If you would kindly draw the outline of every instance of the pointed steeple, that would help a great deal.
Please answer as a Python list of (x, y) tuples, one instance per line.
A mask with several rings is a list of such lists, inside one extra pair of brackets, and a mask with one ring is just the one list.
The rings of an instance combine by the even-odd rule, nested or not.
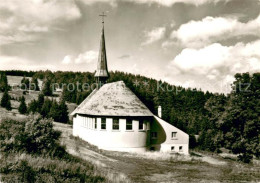
[[(106, 47), (105, 44), (104, 26), (104, 19), (102, 22), (102, 25), (103, 23), (102, 30), (100, 43), (100, 47), (98, 60), (97, 69), (94, 76), (95, 76), (97, 83), (104, 84), (109, 77), (109, 75), (107, 65)], [(105, 16), (104, 14), (101, 16)]]

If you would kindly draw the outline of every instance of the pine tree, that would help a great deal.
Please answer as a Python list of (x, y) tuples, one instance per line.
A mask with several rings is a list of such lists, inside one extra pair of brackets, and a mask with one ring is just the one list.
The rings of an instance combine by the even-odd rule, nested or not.
[(53, 92), (52, 94), (51, 81), (50, 79), (46, 79), (44, 83), (44, 86), (42, 91), (45, 97), (46, 96), (52, 96)]
[(41, 108), (39, 112), (42, 116), (44, 118), (49, 117), (49, 113), (52, 106), (52, 101), (48, 99), (47, 98), (44, 102), (44, 103)]
[(59, 105), (55, 99), (52, 103), (52, 104), (49, 114), (48, 112), (48, 117), (55, 119), (53, 120), (58, 122), (60, 121), (61, 113)]
[(41, 92), (38, 96), (38, 98), (37, 105), (38, 103), (37, 109), (39, 113), (41, 112), (43, 104), (44, 104), (45, 100), (44, 101), (44, 96)]
[(21, 81), (21, 89), (25, 90), (29, 90), (30, 84), (30, 83), (29, 79), (24, 76), (22, 80)]
[(28, 113), (30, 113), (30, 112), (34, 114), (35, 113), (38, 111), (38, 102), (35, 100), (33, 100), (29, 103), (28, 108)]
[(63, 99), (60, 103), (59, 107), (60, 113), (59, 122), (67, 123), (69, 119), (68, 116), (68, 108), (64, 100)]
[(7, 105), (8, 99), (9, 101), (9, 96), (7, 91), (6, 89), (2, 97), (1, 102), (1, 106), (5, 108)]
[(10, 100), (7, 101), (6, 109), (9, 111), (13, 110), (12, 109)]
[(38, 80), (35, 76), (34, 78), (33, 76), (31, 84), (31, 88), (29, 89), (33, 90), (38, 91), (40, 90), (39, 87)]
[(8, 86), (8, 82), (7, 77), (5, 73), (1, 73), (0, 76), (0, 91), (3, 92), (4, 92), (4, 91), (9, 89)]
[(11, 110), (12, 109), (11, 106), (10, 97), (7, 90), (6, 89), (2, 97), (1, 102), (1, 106), (7, 109), (7, 110)]
[(18, 110), (20, 113), (21, 114), (25, 114), (27, 111), (27, 106), (26, 105), (24, 96), (22, 96), (20, 100), (20, 104)]

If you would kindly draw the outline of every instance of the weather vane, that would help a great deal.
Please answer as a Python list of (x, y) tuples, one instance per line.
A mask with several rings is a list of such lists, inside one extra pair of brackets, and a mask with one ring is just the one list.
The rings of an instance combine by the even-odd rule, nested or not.
[(98, 15), (102, 17), (102, 22), (104, 25), (104, 19), (107, 15), (106, 16), (104, 12), (100, 15)]

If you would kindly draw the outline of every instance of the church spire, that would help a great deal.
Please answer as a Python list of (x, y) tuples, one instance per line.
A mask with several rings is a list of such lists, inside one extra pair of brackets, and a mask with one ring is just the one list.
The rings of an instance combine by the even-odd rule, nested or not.
[(107, 67), (106, 47), (105, 44), (104, 26), (104, 17), (106, 16), (103, 11), (103, 14), (99, 16), (102, 16), (102, 30), (100, 43), (100, 47), (98, 60), (97, 69), (95, 73), (95, 77), (98, 84), (100, 85), (106, 83), (106, 81), (109, 77), (109, 75)]

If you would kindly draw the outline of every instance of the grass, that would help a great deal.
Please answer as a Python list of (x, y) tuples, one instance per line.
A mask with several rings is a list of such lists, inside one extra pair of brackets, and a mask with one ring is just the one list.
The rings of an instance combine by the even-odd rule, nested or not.
[(21, 182), (103, 182), (104, 178), (96, 174), (95, 167), (90, 164), (85, 162), (69, 161), (58, 159), (52, 159), (47, 157), (39, 156), (34, 156), (24, 153), (22, 154), (16, 153), (5, 156), (1, 156), (1, 162), (0, 168), (2, 173), (2, 177), (4, 182), (16, 182), (14, 181)]
[(5, 119), (0, 122), (0, 154), (1, 152), (0, 160), (1, 164), (0, 165), (1, 181), (6, 182), (27, 182), (29, 183), (40, 182), (104, 182), (105, 179), (93, 164), (71, 155), (66, 152), (63, 146), (59, 145), (59, 139), (60, 133), (54, 130), (52, 126), (52, 121), (49, 119), (43, 119), (31, 116), (31, 117), (25, 120), (21, 120)]
[[(199, 151), (191, 152), (191, 156), (187, 156), (176, 154), (172, 154), (156, 152), (134, 153), (126, 153), (101, 150), (94, 146), (78, 138), (72, 137), (72, 126), (66, 124), (54, 123), (54, 128), (63, 132), (59, 143), (66, 146), (66, 151), (74, 157), (74, 160), (55, 159), (43, 156), (36, 156), (24, 153), (11, 153), (7, 156), (0, 156), (0, 169), (5, 182), (23, 182), (28, 179), (31, 182), (29, 174), (33, 175), (33, 180), (40, 182), (80, 182), (80, 178), (85, 176), (87, 182), (103, 181), (108, 182), (180, 182), (186, 183), (195, 182), (203, 182), (207, 183), (216, 182), (260, 182), (260, 166), (259, 161), (254, 160), (252, 164), (245, 164), (234, 161), (234, 158), (229, 158), (226, 154), (222, 157), (218, 155)], [(12, 118), (22, 119), (26, 116), (18, 114), (17, 108), (9, 112), (0, 107), (0, 118), (6, 116), (12, 116)], [(26, 94), (26, 103), (38, 97), (38, 92)], [(13, 92), (9, 93), (17, 97), (23, 94), (19, 91)], [(70, 113), (75, 108), (76, 104), (69, 104)], [(12, 105), (16, 108), (17, 104), (12, 101)], [(14, 77), (12, 83), (19, 79)]]
[[(201, 152), (203, 151), (197, 151), (191, 152), (189, 156), (156, 152), (133, 153), (121, 152), (116, 152), (101, 150), (94, 146), (76, 137), (72, 136), (69, 132), (72, 128), (68, 126), (64, 129), (61, 128), (62, 124), (57, 124), (61, 131), (67, 130), (65, 139), (70, 139), (72, 142), (65, 144), (70, 148), (77, 149), (78, 155), (85, 159), (92, 158), (92, 153), (98, 153), (99, 156), (94, 156), (96, 161), (98, 161), (100, 169), (104, 168), (108, 170), (121, 173), (132, 182), (200, 182), (255, 182), (260, 182), (260, 166), (256, 164), (246, 164), (231, 160), (227, 160), (216, 154)], [(87, 155), (83, 152), (87, 150)]]

